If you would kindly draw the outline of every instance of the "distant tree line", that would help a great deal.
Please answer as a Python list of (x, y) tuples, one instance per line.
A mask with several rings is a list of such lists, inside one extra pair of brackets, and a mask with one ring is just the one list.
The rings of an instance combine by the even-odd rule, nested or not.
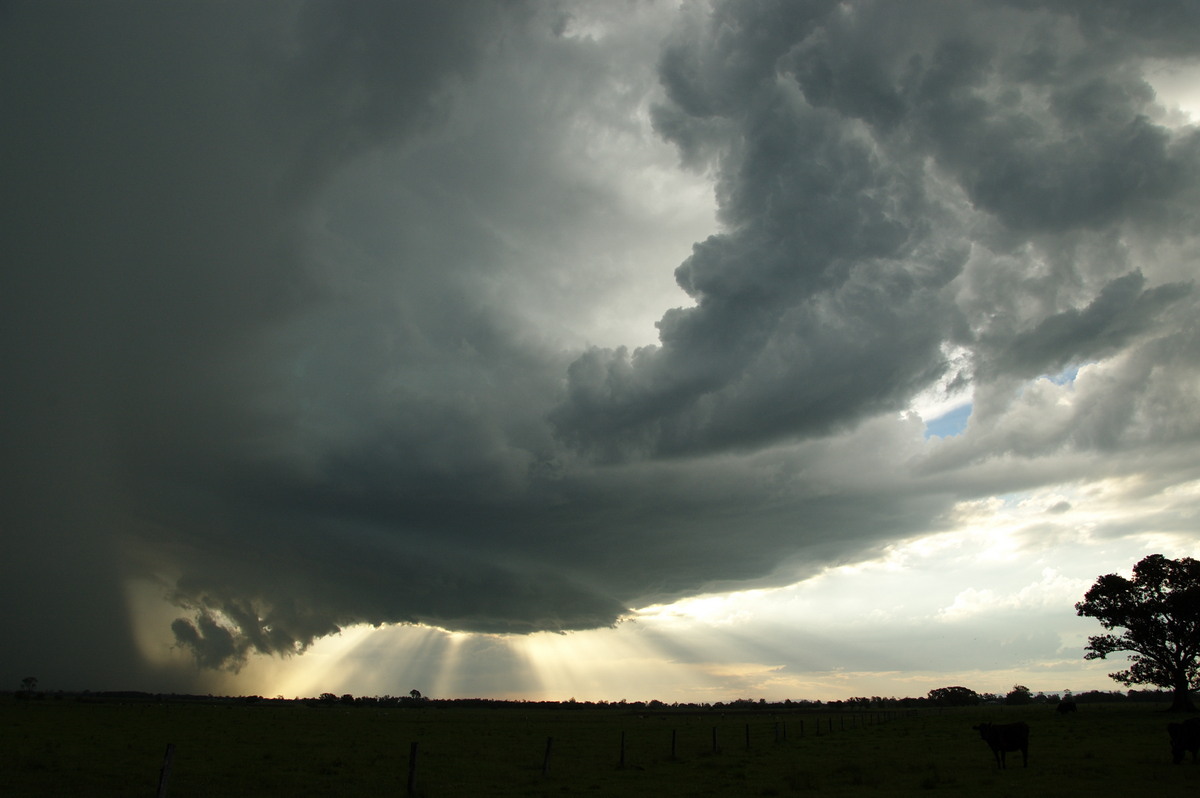
[(47, 692), (36, 690), (36, 683), (24, 683), (21, 689), (7, 694), (16, 700), (68, 699), (85, 702), (173, 702), (266, 705), (296, 704), (317, 708), (345, 707), (414, 708), (479, 708), (519, 706), (531, 710), (607, 709), (628, 712), (720, 712), (724, 713), (791, 712), (810, 710), (855, 712), (876, 709), (909, 709), (935, 707), (960, 707), (984, 705), (1056, 705), (1061, 700), (1071, 700), (1079, 704), (1109, 702), (1170, 703), (1173, 692), (1164, 690), (1090, 691), (1079, 693), (1034, 693), (1022, 685), (1016, 685), (1006, 694), (979, 692), (960, 686), (936, 688), (923, 697), (859, 697), (830, 701), (785, 699), (781, 701), (743, 698), (724, 702), (702, 703), (651, 701), (577, 701), (505, 700), (481, 698), (432, 699), (414, 690), (406, 695), (358, 696), (328, 692), (312, 697), (286, 698), (280, 695), (270, 698), (257, 695), (228, 696), (120, 691)]
[[(1173, 692), (1165, 690), (1150, 690), (1106, 691), (1094, 690), (1077, 693), (1065, 691), (1061, 694), (1039, 692), (1035, 694), (1023, 685), (1014, 685), (1013, 689), (1003, 695), (995, 693), (978, 693), (968, 688), (957, 686), (938, 688), (929, 692), (925, 699), (900, 699), (903, 706), (918, 706), (925, 705), (941, 707), (972, 706), (987, 704), (1017, 705), (1040, 704), (1056, 704), (1062, 701), (1072, 701), (1078, 704), (1085, 703), (1120, 702), (1163, 703), (1172, 701)], [(854, 701), (863, 701), (867, 699), (850, 699)]]

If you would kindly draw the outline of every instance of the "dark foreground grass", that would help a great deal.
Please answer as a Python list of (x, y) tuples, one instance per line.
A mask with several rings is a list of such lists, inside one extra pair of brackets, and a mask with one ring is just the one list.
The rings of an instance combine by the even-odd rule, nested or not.
[[(0, 793), (13, 796), (154, 796), (167, 743), (176, 746), (168, 793), (173, 798), (200, 796), (406, 796), (411, 742), (418, 742), (416, 796), (664, 796), (909, 795), (1016, 796), (1185, 795), (1200, 791), (1200, 764), (1171, 765), (1165, 724), (1172, 718), (1154, 706), (1082, 705), (1078, 714), (1061, 718), (1048, 707), (923, 710), (876, 723), (880, 715), (833, 715), (826, 713), (634, 714), (615, 709), (546, 710), (535, 705), (477, 709), (438, 707), (388, 709), (333, 706), (157, 703), (87, 703), (68, 700), (0, 702)], [(982, 720), (1019, 720), (1031, 725), (1031, 766), (1022, 769), (1019, 754), (1010, 755), (1009, 770), (997, 771), (987, 746), (970, 727)], [(544, 769), (547, 738), (553, 738), (547, 773)]]

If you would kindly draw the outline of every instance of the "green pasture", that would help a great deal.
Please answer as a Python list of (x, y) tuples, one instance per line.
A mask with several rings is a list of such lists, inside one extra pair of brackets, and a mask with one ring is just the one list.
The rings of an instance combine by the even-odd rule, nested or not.
[[(1171, 765), (1165, 724), (1172, 718), (1155, 705), (1080, 705), (1078, 714), (1060, 717), (1049, 706), (999, 707), (883, 713), (787, 712), (635, 712), (617, 708), (547, 709), (533, 704), (480, 709), (442, 706), (393, 708), (280, 704), (30, 701), (0, 700), (0, 793), (15, 796), (155, 796), (167, 743), (175, 745), (167, 793), (172, 798), (200, 796), (406, 796), (411, 743), (417, 743), (415, 796), (654, 796), (918, 795), (1009, 796), (1184, 795), (1200, 791), (1200, 764)], [(990, 750), (970, 727), (982, 720), (1024, 720), (1032, 727), (1029, 769), (1012, 753), (1007, 771), (996, 770)]]

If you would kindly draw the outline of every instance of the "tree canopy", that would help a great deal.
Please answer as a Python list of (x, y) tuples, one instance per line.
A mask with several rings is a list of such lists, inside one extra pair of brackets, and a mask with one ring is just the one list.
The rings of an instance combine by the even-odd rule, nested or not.
[(1170, 559), (1160, 554), (1146, 556), (1134, 566), (1132, 580), (1113, 573), (1101, 576), (1075, 607), (1078, 615), (1097, 619), (1105, 629), (1123, 631), (1089, 637), (1084, 659), (1104, 659), (1111, 653), (1129, 652), (1129, 668), (1108, 675), (1127, 686), (1134, 684), (1156, 685), (1173, 691), (1172, 710), (1196, 711), (1189, 692), (1200, 687), (1200, 562), (1191, 558)]
[(980, 696), (976, 691), (962, 686), (950, 686), (929, 690), (928, 697), (931, 703), (941, 706), (972, 706), (980, 703)]
[(1034, 698), (1031, 690), (1025, 685), (1016, 684), (1011, 691), (1006, 694), (1005, 703), (1011, 705), (1025, 705), (1033, 702)]

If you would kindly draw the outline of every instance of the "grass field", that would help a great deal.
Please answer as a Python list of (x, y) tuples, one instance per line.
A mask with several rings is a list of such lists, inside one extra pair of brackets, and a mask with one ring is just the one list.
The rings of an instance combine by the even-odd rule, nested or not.
[[(734, 713), (634, 713), (612, 708), (549, 711), (536, 705), (473, 709), (439, 706), (408, 708), (311, 707), (300, 704), (137, 703), (9, 700), (0, 702), (1, 793), (13, 796), (155, 796), (167, 743), (175, 745), (167, 794), (173, 798), (204, 796), (406, 796), (411, 742), (417, 742), (416, 796), (654, 796), (919, 795), (1007, 796), (1190, 795), (1200, 790), (1200, 764), (1171, 765), (1163, 707), (1140, 705), (1081, 705), (1077, 715), (1061, 717), (1045, 706), (913, 711), (890, 718), (811, 711)], [(1019, 754), (1010, 755), (1009, 770), (997, 771), (988, 747), (970, 727), (982, 720), (1008, 721), (1021, 719), (1031, 726), (1030, 766), (1022, 769)], [(543, 772), (548, 737), (553, 739), (547, 772)]]

